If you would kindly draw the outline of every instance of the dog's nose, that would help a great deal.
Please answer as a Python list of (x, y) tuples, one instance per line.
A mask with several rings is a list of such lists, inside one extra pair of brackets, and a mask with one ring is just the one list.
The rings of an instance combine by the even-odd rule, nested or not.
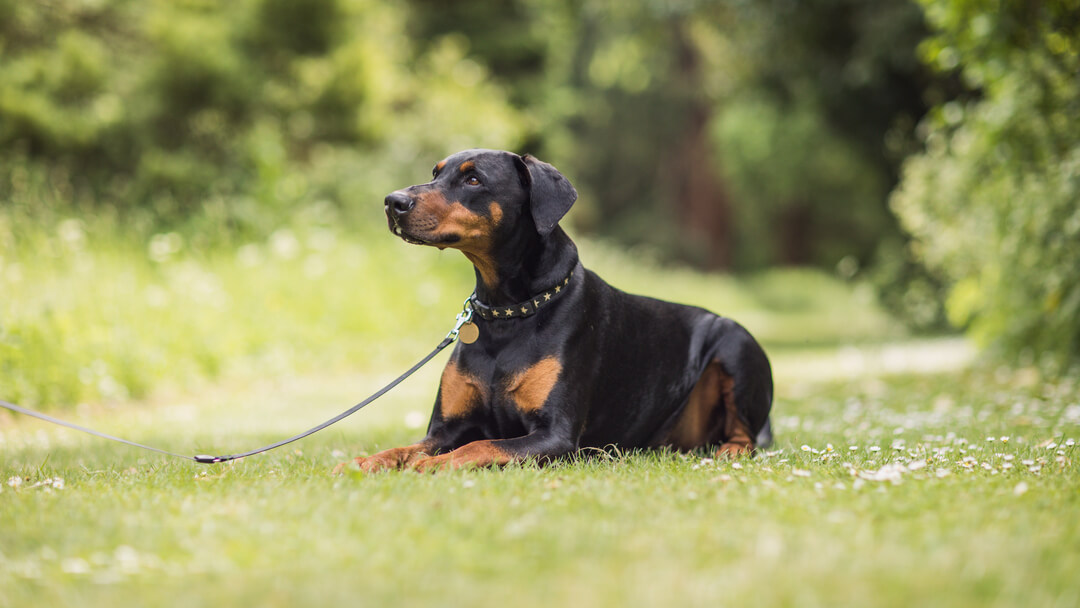
[(385, 198), (385, 209), (395, 216), (402, 216), (409, 212), (415, 204), (412, 198), (401, 192), (393, 192)]

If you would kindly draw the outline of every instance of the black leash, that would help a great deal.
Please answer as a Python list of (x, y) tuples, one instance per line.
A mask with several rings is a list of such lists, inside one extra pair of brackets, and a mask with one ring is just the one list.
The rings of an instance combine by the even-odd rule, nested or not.
[(268, 445), (245, 452), (231, 455), (219, 456), (203, 455), (187, 456), (114, 436), (68, 422), (1, 400), (0, 406), (15, 412), (87, 433), (95, 436), (171, 456), (204, 464), (227, 462), (243, 458), (271, 450), (299, 440), (330, 426), (353, 414), (391, 390), (418, 370), (449, 345), (456, 341), (463, 326), (470, 324), (473, 312), (471, 297), (465, 301), (462, 312), (457, 315), (455, 326), (436, 348), (408, 370), (375, 393), (364, 400), (338, 415), (310, 429), (292, 437)]

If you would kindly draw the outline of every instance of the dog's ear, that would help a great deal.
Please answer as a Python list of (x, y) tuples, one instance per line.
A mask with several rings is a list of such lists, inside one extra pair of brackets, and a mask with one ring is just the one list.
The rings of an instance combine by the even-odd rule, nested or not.
[(570, 182), (556, 168), (527, 154), (517, 157), (515, 162), (524, 185), (530, 193), (530, 209), (537, 231), (543, 236), (550, 234), (560, 220), (569, 210), (577, 198), (577, 192)]

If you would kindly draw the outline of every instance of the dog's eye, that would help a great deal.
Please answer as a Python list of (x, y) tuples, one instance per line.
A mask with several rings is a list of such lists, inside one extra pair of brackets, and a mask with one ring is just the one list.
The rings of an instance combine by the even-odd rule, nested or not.
[(465, 179), (465, 184), (471, 186), (477, 186), (481, 185), (481, 181), (476, 175), (471, 175)]

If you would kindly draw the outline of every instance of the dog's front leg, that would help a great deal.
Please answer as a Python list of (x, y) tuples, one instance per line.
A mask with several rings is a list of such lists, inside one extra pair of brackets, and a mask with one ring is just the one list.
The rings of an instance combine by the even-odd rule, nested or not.
[(446, 468), (453, 469), (472, 467), (500, 466), (530, 458), (550, 459), (559, 457), (576, 450), (576, 443), (568, 434), (549, 429), (535, 431), (525, 436), (508, 439), (474, 441), (452, 451), (432, 457), (423, 457), (415, 461), (411, 466), (418, 471), (425, 472)]
[[(408, 466), (436, 451), (434, 444), (429, 438), (412, 445), (388, 449), (367, 457), (357, 457), (353, 460), (363, 472), (368, 473), (389, 469), (400, 469)], [(349, 463), (344, 462), (337, 465), (333, 471), (334, 475), (341, 473)]]

